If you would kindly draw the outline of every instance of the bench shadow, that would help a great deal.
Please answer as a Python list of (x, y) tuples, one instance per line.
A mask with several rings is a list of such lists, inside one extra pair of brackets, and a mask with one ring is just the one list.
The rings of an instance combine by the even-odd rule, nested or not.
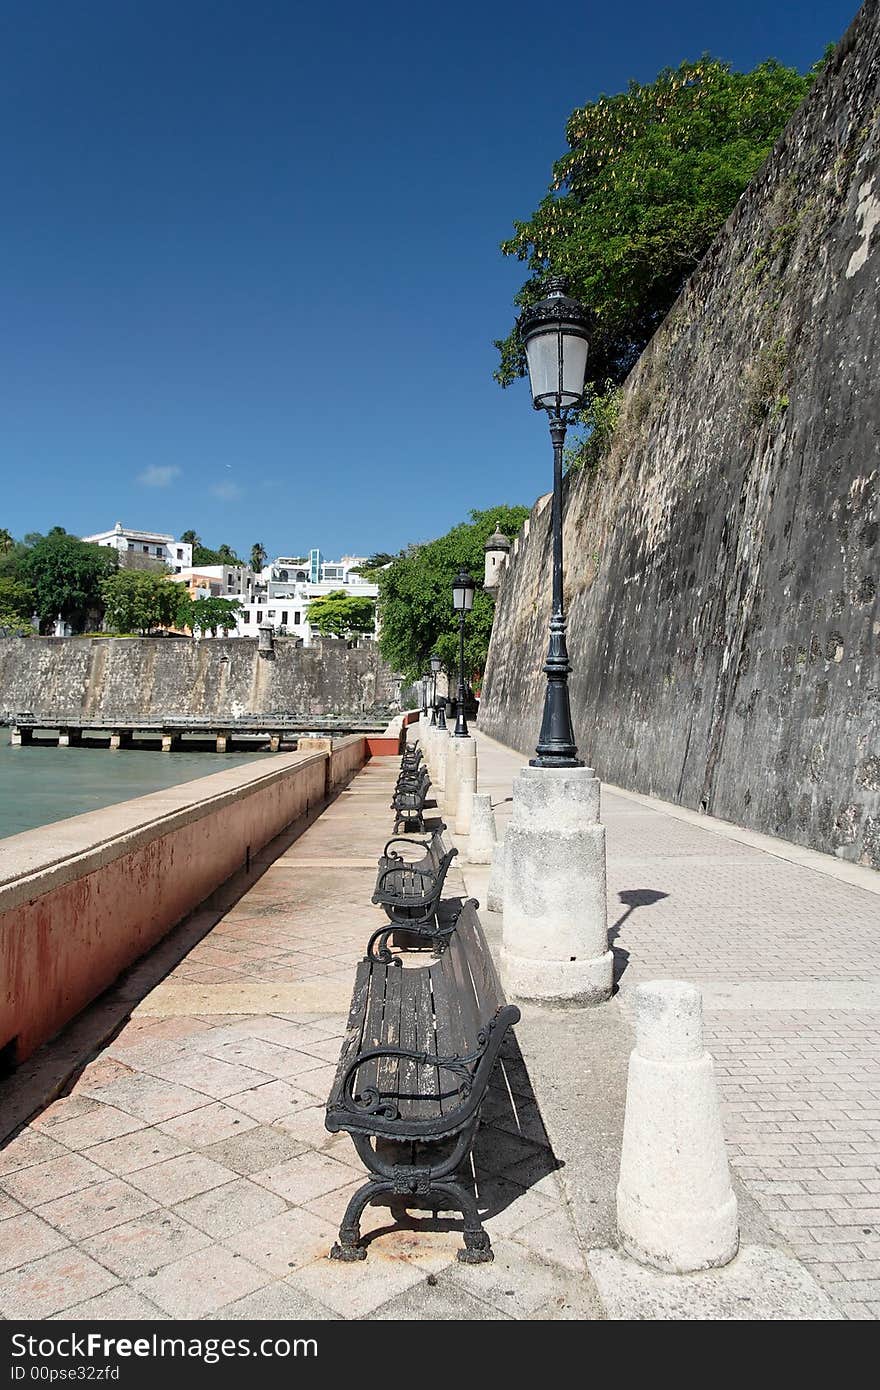
[(617, 939), (624, 924), (636, 909), (651, 905), (669, 896), (665, 891), (643, 888), (639, 889), (622, 890), (617, 896), (626, 909), (608, 931), (608, 942), (614, 956), (613, 971), (614, 988), (616, 990), (630, 960), (630, 953), (624, 948), (617, 945)]

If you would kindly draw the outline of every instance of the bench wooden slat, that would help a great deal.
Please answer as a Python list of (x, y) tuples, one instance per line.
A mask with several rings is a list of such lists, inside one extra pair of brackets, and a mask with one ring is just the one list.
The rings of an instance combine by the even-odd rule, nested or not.
[(339, 1062), (330, 1097), (330, 1102), (334, 1101), (340, 1096), (343, 1079), (347, 1068), (362, 1049), (362, 1039), (372, 975), (371, 962), (366, 959), (358, 964), (345, 1037), (341, 1049)]
[(476, 997), (481, 1000), (483, 1016), (490, 1015), (505, 1002), (505, 997), (492, 959), (482, 933), (476, 926), (476, 919), (467, 913), (462, 913), (456, 932), (460, 955), (467, 963)]
[(481, 1010), (474, 988), (460, 931), (465, 913), (463, 913), (450, 939), (444, 955), (449, 957), (449, 964), (453, 974), (455, 989), (461, 1011), (464, 1033), (470, 1050), (475, 1045), (476, 1035), (485, 1017), (485, 1008)]
[[(400, 1017), (401, 1047), (417, 1052), (423, 1049), (418, 1030), (419, 1013), (418, 1008), (418, 993), (425, 985), (424, 971), (404, 969), (399, 972), (404, 976)], [(418, 1067), (414, 1060), (402, 1060), (400, 1067), (400, 1095), (413, 1094), (419, 1090)], [(422, 1110), (419, 1102), (410, 1100), (400, 1100), (400, 1114), (408, 1118), (421, 1117)]]
[[(363, 1029), (361, 1051), (367, 1051), (381, 1045), (384, 1037), (384, 1023), (385, 997), (387, 986), (387, 968), (374, 967), (371, 987)], [(356, 1089), (362, 1092), (367, 1086), (378, 1086), (378, 1059), (370, 1059), (358, 1069)]]
[[(419, 1039), (419, 1050), (433, 1055), (437, 1049), (430, 971), (419, 971), (423, 978), (423, 985), (415, 997), (416, 1034)], [(442, 1113), (439, 1098), (440, 1085), (437, 1067), (421, 1063), (417, 1068), (417, 1086), (420, 1093), (429, 1098), (419, 1103), (417, 1113), (423, 1117), (434, 1116)]]
[[(398, 966), (386, 970), (382, 1045), (395, 1046), (402, 1046), (400, 1022), (401, 1002), (401, 978), (403, 971)], [(378, 1083), (380, 1091), (396, 1097), (399, 1089), (399, 1061), (394, 1058), (384, 1058), (379, 1060), (378, 1069)]]

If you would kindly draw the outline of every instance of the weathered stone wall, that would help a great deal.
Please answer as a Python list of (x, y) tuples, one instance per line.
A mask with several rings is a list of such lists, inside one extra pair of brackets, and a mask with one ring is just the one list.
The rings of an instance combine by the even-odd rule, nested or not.
[(397, 685), (374, 646), (351, 648), (332, 642), (306, 649), (277, 638), (272, 658), (258, 656), (256, 642), (243, 639), (190, 640), (97, 638), (93, 639), (9, 638), (0, 641), (0, 719), (10, 722), (27, 711), (50, 722), (78, 719), (128, 722), (147, 718), (202, 717), (224, 721), (262, 714), (296, 718), (361, 715), (390, 708)]
[[(877, 0), (868, 1), (627, 382), (615, 444), (599, 470), (570, 479), (565, 511), (566, 579), (575, 721), (583, 756), (612, 782), (880, 868), (880, 624), (877, 599), (880, 445), (880, 17)], [(485, 731), (527, 752), (535, 745), (540, 722), (551, 569), (547, 499), (540, 500), (519, 539), (501, 590), (479, 717)]]

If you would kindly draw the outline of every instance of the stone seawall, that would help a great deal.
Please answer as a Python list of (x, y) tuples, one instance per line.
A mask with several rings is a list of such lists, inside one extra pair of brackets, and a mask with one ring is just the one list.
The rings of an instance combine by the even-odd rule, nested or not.
[(306, 719), (310, 716), (356, 716), (387, 709), (394, 703), (398, 684), (373, 645), (347, 649), (344, 644), (328, 643), (305, 649), (278, 638), (271, 656), (258, 656), (256, 642), (244, 639), (208, 639), (202, 640), (95, 638), (33, 638), (0, 640), (0, 721), (14, 722), (16, 716), (30, 712), (50, 723), (102, 720), (128, 722), (149, 718), (167, 719), (200, 717), (225, 721), (262, 714)]
[(62, 1027), (232, 875), (247, 866), (263, 847), (293, 824), (319, 812), (327, 797), (350, 780), (369, 758), (368, 739), (357, 735), (335, 741), (331, 751), (284, 754), (260, 761), (258, 766), (239, 767), (3, 839), (0, 863), (0, 1061), (7, 1066), (22, 1061)]
[[(880, 440), (880, 8), (868, 0), (627, 382), (612, 450), (598, 470), (570, 477), (565, 508), (566, 580), (574, 715), (582, 755), (609, 781), (861, 863), (880, 868), (880, 614), (877, 601)], [(526, 752), (535, 746), (540, 723), (550, 586), (549, 505), (541, 498), (514, 549), (498, 602), (479, 719), (487, 733)]]

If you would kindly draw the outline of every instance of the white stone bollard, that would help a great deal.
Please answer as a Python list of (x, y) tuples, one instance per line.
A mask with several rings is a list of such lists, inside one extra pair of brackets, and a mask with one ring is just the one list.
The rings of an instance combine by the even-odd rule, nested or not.
[(477, 788), (477, 753), (475, 740), (471, 737), (456, 738), (453, 736), (451, 743), (458, 766), (457, 771), (457, 796), (454, 811), (454, 828), (456, 833), (462, 835), (470, 834), (473, 798)]
[(685, 1273), (729, 1263), (738, 1249), (737, 1201), (731, 1187), (712, 1061), (702, 1042), (702, 996), (697, 988), (684, 982), (661, 980), (639, 985), (635, 991), (636, 1043), (630, 1059), (617, 1208), (619, 1234), (624, 1249), (636, 1259), (666, 1272)]
[(468, 862), (475, 864), (490, 864), (497, 839), (494, 815), (490, 794), (477, 794), (472, 795), (471, 810), (471, 822), (467, 855)]
[(502, 979), (508, 994), (516, 998), (571, 1005), (603, 1003), (610, 995), (613, 983), (613, 954), (608, 950), (604, 827), (599, 823), (600, 783), (590, 767), (551, 769), (525, 766), (513, 786), (513, 812), (505, 838), (503, 885), (504, 919), (501, 959)]
[(435, 732), (434, 759), (431, 775), (433, 786), (436, 793), (443, 793), (446, 785), (447, 754), (449, 739), (448, 733), (443, 729), (437, 728)]
[(496, 841), (491, 858), (491, 865), (486, 897), (487, 909), (494, 912), (503, 912), (504, 840)]

